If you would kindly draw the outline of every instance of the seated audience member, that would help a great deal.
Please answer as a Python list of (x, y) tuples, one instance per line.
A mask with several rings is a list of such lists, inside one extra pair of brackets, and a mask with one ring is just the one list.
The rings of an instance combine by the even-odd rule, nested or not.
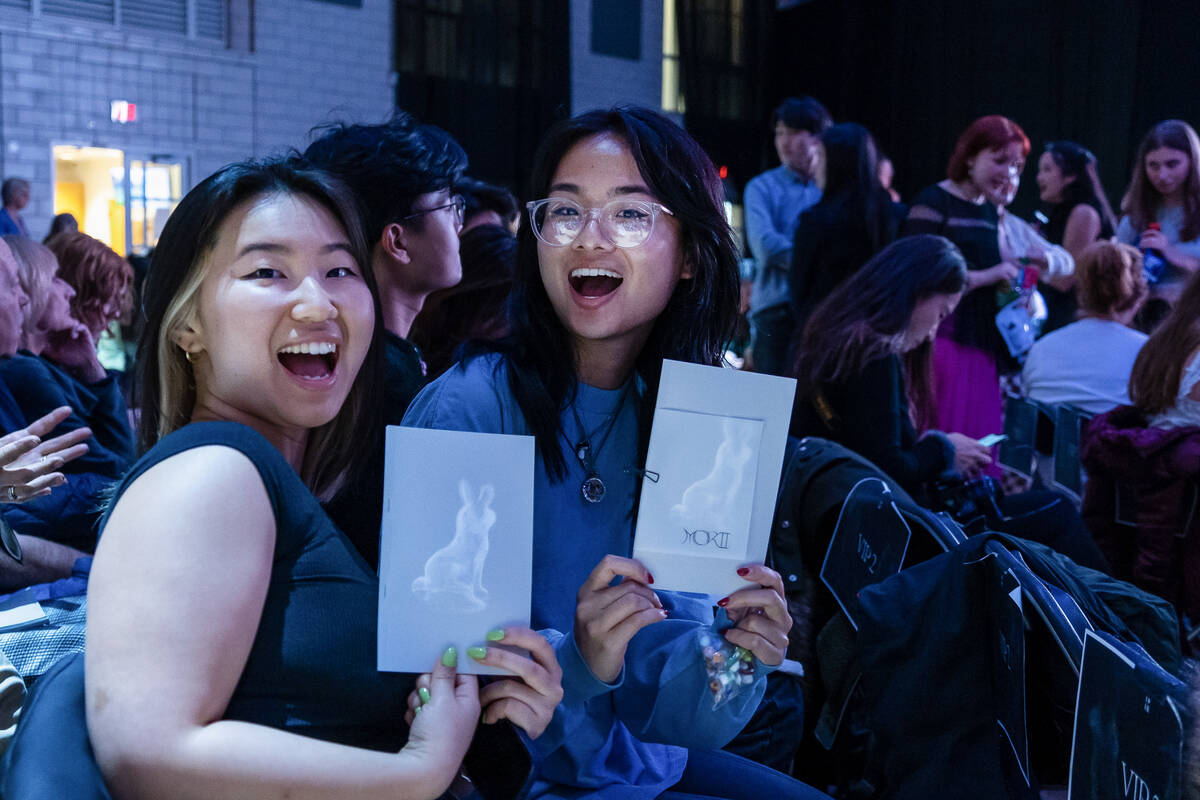
[[(923, 431), (936, 402), (931, 385), (931, 350), (938, 325), (951, 314), (968, 285), (965, 259), (949, 240), (932, 234), (901, 238), (872, 259), (815, 310), (805, 330), (798, 365), (798, 387), (791, 432), (795, 436), (814, 435), (840, 442), (876, 464), (923, 504), (932, 502), (931, 485), (942, 477), (972, 477), (989, 464), (991, 452), (974, 439), (957, 432)], [(1000, 515), (987, 521), (996, 529), (1044, 543), (1086, 566), (1103, 569), (1105, 564), (1071, 505), (1052, 492), (1029, 492), (998, 498)]]
[(43, 240), (43, 244), (47, 243), (50, 239), (60, 233), (67, 232), (79, 232), (78, 220), (71, 213), (60, 213), (53, 218), (50, 227), (46, 236)]
[(1119, 407), (1093, 419), (1086, 428), (1079, 455), (1089, 477), (1082, 509), (1117, 576), (1172, 602), (1179, 612), (1184, 637), (1200, 618), (1200, 518), (1194, 512), (1194, 491), (1200, 475), (1200, 274), (1192, 274), (1170, 312), (1149, 337), (1135, 360), (1129, 381), (1130, 407)]
[(1147, 294), (1141, 253), (1129, 245), (1103, 241), (1088, 246), (1076, 261), (1076, 287), (1082, 313), (1082, 319), (1044, 336), (1034, 343), (1024, 364), (1022, 378), (1024, 393), (1032, 399), (1053, 405), (1069, 404), (1094, 415), (1129, 403), (1129, 374), (1147, 336), (1130, 326)]
[[(122, 482), (107, 513), (89, 585), (85, 701), (82, 657), (73, 656), (40, 680), (4, 766), (5, 796), (21, 796), (19, 781), (43, 779), (43, 770), (89, 772), (117, 797), (438, 797), (449, 788), (480, 720), (512, 719), (533, 740), (542, 734), (561, 695), (553, 649), (530, 628), (504, 628), (503, 640), (531, 653), (528, 657), (490, 647), (481, 660), (516, 673), (478, 690), (476, 677), (456, 674), (454, 650), (448, 650), (430, 677), (376, 670), (377, 579), (322, 510), (318, 500), (350, 478), (361, 454), (360, 424), (374, 425), (382, 341), (374, 324), (380, 307), (352, 196), (324, 174), (279, 161), (227, 166), (187, 194), (164, 227), (145, 291), (147, 326), (143, 346), (141, 441), (148, 449)], [(94, 757), (52, 765), (20, 761), (20, 752), (55, 752), (38, 745), (89, 740)], [(336, 349), (324, 355), (293, 352), (292, 343), (332, 343)], [(72, 708), (68, 718), (38, 718), (41, 693), (48, 695), (43, 709)]]
[(1132, 405), (1148, 416), (1150, 426), (1158, 428), (1176, 428), (1200, 426), (1200, 275), (1192, 275), (1171, 312), (1145, 342), (1133, 366), (1129, 382), (1129, 392)]
[[(452, 193), (467, 165), (467, 155), (451, 136), (435, 126), (418, 124), (411, 116), (400, 111), (389, 123), (374, 125), (336, 125), (323, 132), (306, 150), (302, 159), (341, 178), (355, 194), (363, 211), (363, 234), (371, 250), (372, 269), (378, 280), (383, 308), (381, 323), (384, 338), (383, 423), (398, 426), (410, 402), (426, 383), (426, 367), (409, 336), (413, 323), (430, 293), (456, 285), (463, 275), (459, 255), (459, 235), (463, 220), (464, 198)], [(366, 444), (374, 451), (374, 460), (360, 481), (348, 486), (329, 506), (329, 513), (372, 566), (377, 565), (382, 504), (383, 468), (383, 437)]]
[(737, 573), (753, 584), (718, 602), (736, 623), (723, 636), (754, 654), (754, 676), (746, 691), (715, 708), (695, 637), (714, 624), (711, 604), (673, 592), (652, 590), (653, 578), (631, 555), (637, 472), (664, 357), (717, 366), (737, 313), (738, 257), (723, 210), (723, 193), (715, 168), (698, 144), (673, 122), (646, 108), (622, 108), (585, 113), (552, 126), (535, 159), (528, 224), (520, 227), (510, 338), (482, 346), (423, 390), (405, 415), (406, 426), (534, 435), (538, 454), (535, 480), (532, 620), (554, 641), (563, 669), (564, 698), (548, 736), (538, 741), (536, 796), (639, 798), (812, 798), (825, 796), (767, 767), (719, 750), (749, 722), (759, 703), (768, 672), (782, 663), (790, 623), (779, 574), (761, 564), (745, 564)]
[[(1047, 220), (1041, 232), (1050, 243), (1063, 246), (1077, 261), (1088, 246), (1099, 240), (1111, 240), (1115, 234), (1117, 222), (1100, 180), (1096, 157), (1084, 147), (1072, 141), (1049, 142), (1039, 159), (1036, 179)], [(1043, 327), (1043, 335), (1073, 322), (1078, 305), (1074, 287), (1042, 285), (1048, 308), (1048, 317)]]
[[(25, 237), (5, 237), (19, 267), (20, 282), (30, 301), (26, 311), (21, 343), (22, 355), (15, 360), (19, 362), (31, 355), (58, 359), (59, 363), (71, 363), (73, 359), (89, 359), (95, 357), (89, 348), (71, 348), (75, 341), (86, 341), (83, 326), (70, 315), (70, 303), (75, 291), (59, 277), (57, 260), (49, 249)], [(91, 552), (95, 543), (95, 530), (105, 492), (114, 485), (115, 475), (72, 469), (67, 474), (66, 485), (48, 497), (39, 498), (11, 510), (4, 515), (17, 530)], [(31, 421), (18, 409), (17, 428)], [(84, 438), (91, 438), (89, 428), (76, 428)], [(13, 372), (22, 372), (24, 365), (17, 363)], [(77, 333), (82, 339), (71, 339)], [(72, 414), (77, 421), (81, 414)]]
[[(1177, 298), (1189, 276), (1200, 269), (1200, 162), (1200, 139), (1188, 123), (1178, 120), (1167, 120), (1157, 124), (1146, 134), (1137, 151), (1131, 180), (1121, 204), (1122, 217), (1117, 230), (1118, 240), (1135, 246), (1142, 250), (1154, 250), (1167, 262), (1164, 271), (1151, 286), (1151, 299), (1172, 302)], [(1159, 319), (1165, 312), (1165, 305), (1159, 302), (1157, 311), (1148, 308)], [(1156, 222), (1158, 229), (1150, 228)]]
[[(15, 527), (19, 551), (4, 549), (9, 555), (0, 554), (0, 592), (70, 575), (75, 559), (84, 554), (70, 548), (29, 535), (15, 510), (55, 498), (62, 490), (51, 492), (66, 480), (60, 468), (88, 450), (83, 442), (90, 434), (86, 428), (74, 430), (52, 439), (43, 439), (71, 414), (70, 408), (58, 408), (41, 418), (27, 422), (4, 382), (0, 381), (0, 470), (0, 512), (5, 523)], [(0, 238), (0, 365), (8, 361), (17, 351), (29, 302), (18, 276), (18, 269), (5, 238)], [(19, 562), (14, 556), (19, 552), (22, 557)]]
[(414, 322), (411, 337), (424, 355), (430, 379), (438, 377), (457, 360), (459, 348), (466, 342), (474, 340), (491, 341), (503, 338), (509, 331), (507, 307), (513, 281), (517, 245), (516, 238), (506, 227), (486, 223), (463, 231), (460, 243), (460, 256), (462, 264), (462, 280), (455, 286), (431, 294)]
[(132, 462), (134, 451), (133, 436), (117, 377), (106, 372), (96, 356), (95, 337), (119, 311), (128, 278), (129, 265), (104, 244), (83, 234), (64, 233), (53, 239), (49, 248), (58, 258), (58, 278), (46, 280), (53, 273), (50, 261), (44, 258), (29, 273), (43, 276), (29, 285), (40, 285), (45, 294), (35, 302), (42, 309), (26, 341), (41, 352), (26, 351), (0, 365), (0, 377), (9, 387), (26, 421), (36, 419), (63, 405), (71, 407), (73, 413), (62, 425), (63, 432), (85, 427), (92, 431), (88, 453), (66, 466), (66, 471), (119, 478)]
[(461, 179), (455, 186), (455, 191), (462, 195), (465, 203), (463, 224), (461, 233), (464, 234), (476, 226), (487, 225), (495, 225), (505, 228), (515, 236), (520, 213), (518, 202), (515, 196), (505, 188), (468, 177)]
[(823, 194), (816, 204), (801, 212), (794, 236), (789, 283), (790, 296), (798, 335), (813, 309), (839, 284), (895, 238), (904, 217), (904, 207), (892, 202), (878, 178), (879, 170), (874, 139), (864, 127), (855, 123), (840, 123), (827, 128), (820, 136), (824, 157)]
[(81, 232), (64, 232), (51, 239), (46, 245), (54, 254), (59, 264), (59, 275), (75, 292), (70, 308), (72, 316), (86, 327), (93, 340), (98, 340), (111, 323), (120, 317), (123, 304), (128, 302), (128, 291), (133, 279), (133, 270), (127, 261), (102, 242)]

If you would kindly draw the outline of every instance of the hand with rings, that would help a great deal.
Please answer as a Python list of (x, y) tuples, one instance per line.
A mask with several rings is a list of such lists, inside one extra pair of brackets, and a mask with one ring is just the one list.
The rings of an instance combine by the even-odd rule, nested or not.
[(72, 409), (63, 405), (24, 428), (0, 438), (0, 502), (19, 503), (49, 494), (52, 488), (65, 482), (65, 476), (58, 470), (66, 463), (86, 453), (88, 448), (84, 442), (93, 435), (88, 428), (81, 428), (48, 440), (42, 438), (70, 416)]

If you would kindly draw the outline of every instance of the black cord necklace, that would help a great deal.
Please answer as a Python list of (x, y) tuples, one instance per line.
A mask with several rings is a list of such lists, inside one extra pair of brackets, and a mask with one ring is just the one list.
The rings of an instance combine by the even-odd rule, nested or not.
[[(573, 447), (573, 451), (584, 471), (586, 476), (580, 487), (583, 499), (590, 503), (598, 503), (602, 501), (607, 491), (605, 483), (599, 475), (595, 466), (595, 462), (613, 429), (625, 403), (633, 383), (631, 379), (623, 392), (616, 408), (606, 421), (602, 422), (596, 429), (589, 433), (585, 429), (574, 402), (570, 405), (581, 438)], [(593, 450), (591, 442), (602, 430), (603, 434)], [(565, 441), (570, 444), (565, 432), (559, 430)]]

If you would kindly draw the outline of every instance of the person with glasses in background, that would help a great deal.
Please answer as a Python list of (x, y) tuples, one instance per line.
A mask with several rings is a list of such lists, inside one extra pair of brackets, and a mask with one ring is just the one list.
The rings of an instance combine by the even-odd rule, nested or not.
[[(717, 366), (737, 318), (739, 284), (737, 251), (722, 209), (723, 193), (715, 168), (698, 144), (673, 122), (648, 109), (626, 107), (587, 112), (550, 128), (535, 158), (527, 223), (520, 226), (509, 338), (468, 346), (462, 361), (429, 385), (411, 404), (405, 426), (535, 436), (532, 624), (551, 641), (562, 669), (564, 698), (545, 733), (534, 743), (536, 776), (532, 797), (613, 798), (815, 798), (823, 795), (768, 767), (720, 750), (745, 727), (758, 707), (769, 672), (782, 663), (790, 623), (779, 575), (761, 563), (743, 564), (737, 572), (751, 584), (717, 603), (734, 624), (718, 633), (709, 601), (656, 589), (645, 566), (630, 558), (641, 461), (646, 446), (664, 358)], [(715, 704), (698, 639), (706, 630), (752, 652), (753, 673), (741, 693)]]
[[(383, 425), (398, 425), (411, 401), (426, 383), (426, 369), (418, 349), (408, 338), (413, 322), (432, 292), (457, 285), (462, 277), (458, 238), (463, 224), (464, 199), (452, 190), (461, 180), (468, 162), (466, 153), (448, 133), (434, 126), (419, 124), (410, 114), (401, 111), (384, 124), (337, 124), (325, 130), (306, 150), (301, 159), (340, 178), (357, 197), (362, 213), (362, 231), (371, 250), (371, 266), (379, 284), (384, 332), (384, 398)], [(329, 513), (373, 567), (377, 567), (382, 503), (384, 440), (382, 426), (373, 445), (376, 451), (361, 480), (347, 487), (326, 506)]]

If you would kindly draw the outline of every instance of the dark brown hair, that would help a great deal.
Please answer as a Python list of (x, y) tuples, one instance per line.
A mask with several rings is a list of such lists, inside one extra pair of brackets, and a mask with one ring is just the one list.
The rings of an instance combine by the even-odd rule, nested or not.
[(1129, 187), (1122, 201), (1122, 212), (1128, 215), (1135, 231), (1143, 231), (1150, 223), (1155, 221), (1163, 200), (1146, 175), (1145, 160), (1150, 151), (1162, 148), (1173, 149), (1187, 154), (1190, 164), (1183, 188), (1183, 223), (1180, 230), (1180, 241), (1189, 241), (1200, 236), (1200, 141), (1195, 130), (1187, 123), (1180, 120), (1166, 120), (1155, 125), (1142, 140), (1135, 159)]
[(901, 352), (903, 340), (917, 303), (930, 296), (963, 292), (967, 279), (967, 265), (956, 245), (941, 236), (924, 234), (899, 239), (875, 255), (862, 268), (840, 284), (813, 313), (805, 327), (793, 373), (798, 380), (798, 396), (811, 398), (827, 384), (834, 384), (856, 374), (873, 361), (891, 355), (903, 357), (916, 422), (928, 422), (934, 402), (930, 383), (930, 348), (927, 343), (907, 354)]
[[(653, 198), (670, 208), (679, 227), (681, 252), (694, 277), (679, 280), (665, 309), (660, 313), (636, 360), (635, 371), (646, 384), (645, 403), (652, 410), (664, 358), (717, 366), (736, 325), (739, 286), (737, 249), (724, 213), (724, 190), (714, 164), (698, 143), (674, 121), (651, 109), (630, 106), (590, 111), (553, 125), (545, 135), (536, 157), (528, 197), (545, 198), (560, 162), (573, 147), (590, 137), (607, 134), (627, 146)], [(572, 398), (578, 381), (572, 341), (552, 305), (541, 277), (536, 241), (530, 225), (522, 225), (518, 234), (517, 269), (510, 301), (512, 334), (507, 346), (510, 388), (535, 437), (551, 478), (561, 480), (567, 469), (559, 442), (562, 411)]]
[(1149, 415), (1162, 413), (1176, 406), (1183, 370), (1188, 356), (1200, 348), (1200, 273), (1195, 273), (1188, 281), (1179, 299), (1167, 317), (1151, 335), (1142, 348), (1134, 364), (1129, 381), (1129, 392), (1133, 406)]
[[(292, 195), (314, 201), (334, 216), (346, 233), (351, 252), (372, 295), (376, 320), (381, 318), (378, 294), (352, 193), (332, 175), (284, 158), (230, 164), (205, 179), (187, 194), (167, 220), (152, 258), (143, 293), (143, 313), (147, 324), (138, 351), (138, 405), (141, 410), (139, 429), (141, 449), (149, 449), (161, 438), (190, 422), (197, 393), (190, 363), (173, 337), (195, 304), (220, 227), (234, 210), (252, 199), (276, 195)], [(336, 418), (312, 431), (299, 476), (316, 496), (327, 500), (361, 464), (368, 450), (361, 443), (373, 441), (380, 416), (378, 387), (382, 369), (381, 326), (375, 324), (368, 353)]]

